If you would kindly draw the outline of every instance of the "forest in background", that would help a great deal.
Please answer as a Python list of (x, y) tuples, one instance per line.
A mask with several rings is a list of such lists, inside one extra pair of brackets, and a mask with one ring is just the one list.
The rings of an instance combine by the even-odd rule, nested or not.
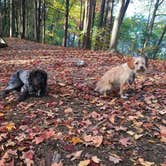
[(68, 47), (76, 47), (85, 49), (102, 50), (110, 50), (114, 52), (118, 51), (129, 55), (140, 52), (143, 53), (147, 53), (150, 58), (166, 59), (166, 38), (165, 34), (166, 30), (166, 14), (164, 10), (166, 3), (164, 0), (142, 0), (142, 5), (146, 13), (139, 14), (135, 13), (133, 16), (127, 17), (126, 14), (129, 5), (135, 1), (129, 0), (54, 0), (0, 0), (0, 35), (3, 37), (17, 37), (34, 41)]

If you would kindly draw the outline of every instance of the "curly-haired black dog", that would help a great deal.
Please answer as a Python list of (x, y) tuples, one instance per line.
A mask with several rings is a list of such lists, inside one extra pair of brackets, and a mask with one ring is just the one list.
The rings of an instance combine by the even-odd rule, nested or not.
[(47, 74), (45, 71), (41, 70), (20, 70), (11, 75), (11, 76), (8, 83), (6, 88), (5, 89), (2, 93), (2, 97), (6, 97), (9, 92), (16, 90), (20, 91), (20, 94), (18, 98), (18, 101), (22, 101), (26, 99), (31, 96), (41, 97), (46, 95), (47, 91)]

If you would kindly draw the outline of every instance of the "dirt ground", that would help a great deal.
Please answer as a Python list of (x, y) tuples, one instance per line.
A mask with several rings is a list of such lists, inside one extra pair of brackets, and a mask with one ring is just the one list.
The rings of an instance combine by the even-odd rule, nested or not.
[[(48, 96), (41, 98), (30, 98), (25, 101), (20, 103), (16, 102), (18, 94), (14, 92), (10, 94), (7, 98), (0, 100), (0, 166), (20, 166), (24, 165), (31, 166), (95, 166), (130, 166), (134, 165), (141, 166), (166, 166), (166, 61), (150, 60), (148, 69), (146, 79), (141, 75), (137, 76), (136, 81), (128, 91), (129, 95), (129, 99), (121, 99), (116, 92), (112, 92), (106, 98), (94, 91), (95, 85), (104, 72), (110, 68), (119, 64), (126, 62), (130, 57), (103, 51), (93, 51), (45, 45), (23, 40), (14, 39), (7, 39), (9, 47), (0, 49), (0, 90), (4, 89), (8, 80), (10, 75), (15, 71), (21, 69), (32, 69), (39, 68), (48, 72)], [(81, 60), (86, 64), (79, 65)]]

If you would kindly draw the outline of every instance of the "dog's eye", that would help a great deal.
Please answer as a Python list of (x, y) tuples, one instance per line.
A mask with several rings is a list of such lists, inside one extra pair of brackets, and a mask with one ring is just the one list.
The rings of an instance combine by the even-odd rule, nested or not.
[(134, 63), (137, 65), (138, 65), (138, 62)]

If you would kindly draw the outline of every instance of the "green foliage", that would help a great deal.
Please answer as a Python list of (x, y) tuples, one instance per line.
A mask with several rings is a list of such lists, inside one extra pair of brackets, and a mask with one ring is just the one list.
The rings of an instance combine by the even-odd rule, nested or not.
[[(146, 35), (146, 28), (147, 20), (141, 15), (135, 15), (134, 17), (128, 18), (124, 18), (124, 20), (121, 27), (119, 35), (119, 42), (118, 49), (122, 52), (126, 54), (130, 54), (133, 52), (137, 52), (137, 50), (143, 47), (143, 45)], [(156, 47), (156, 44), (159, 39), (161, 35), (165, 24), (164, 20), (160, 20), (154, 24), (153, 32), (151, 36), (149, 46), (145, 48), (145, 52), (147, 52), (149, 56), (149, 57), (153, 57), (153, 54)], [(162, 48), (160, 48), (157, 55), (157, 58), (161, 59), (166, 58), (166, 54)], [(166, 37), (164, 37), (163, 41), (165, 41), (166, 39)]]

